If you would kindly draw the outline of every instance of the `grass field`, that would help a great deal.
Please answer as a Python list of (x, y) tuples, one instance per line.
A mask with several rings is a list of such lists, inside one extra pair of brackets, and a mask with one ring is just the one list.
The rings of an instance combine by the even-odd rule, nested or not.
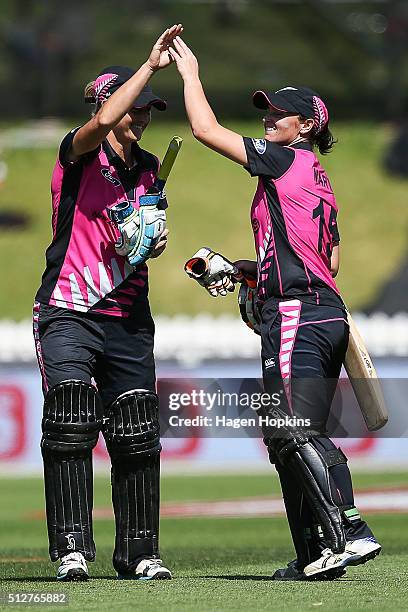
[[(129, 610), (137, 607), (142, 610), (191, 611), (229, 610), (233, 611), (294, 610), (408, 610), (408, 581), (407, 516), (400, 514), (378, 514), (369, 516), (369, 523), (383, 546), (383, 553), (375, 560), (363, 566), (349, 569), (345, 578), (329, 583), (277, 583), (267, 580), (272, 571), (294, 557), (284, 518), (186, 519), (163, 519), (161, 529), (161, 554), (174, 573), (174, 581), (152, 583), (117, 582), (110, 562), (114, 528), (111, 520), (95, 520), (95, 537), (98, 549), (97, 560), (91, 567), (92, 579), (87, 583), (59, 585), (54, 580), (56, 566), (47, 561), (46, 538), (44, 521), (39, 515), (44, 507), (41, 479), (14, 479), (2, 478), (1, 484), (0, 526), (1, 555), (0, 564), (0, 592), (64, 592), (70, 596), (69, 610)], [(162, 496), (164, 501), (236, 499), (247, 497), (277, 494), (279, 489), (276, 479), (266, 474), (261, 475), (169, 476), (163, 477)], [(406, 485), (406, 473), (368, 474), (355, 476), (354, 483), (357, 488)], [(109, 484), (105, 478), (97, 477), (95, 491), (95, 507), (109, 507)], [(47, 606), (48, 610), (59, 608)]]
[[(183, 273), (183, 264), (200, 246), (208, 245), (233, 259), (254, 257), (253, 241), (249, 220), (249, 206), (257, 183), (243, 169), (200, 145), (192, 137), (186, 123), (166, 123), (159, 127), (157, 123), (152, 123), (142, 142), (143, 146), (162, 156), (169, 138), (176, 133), (184, 137), (184, 145), (168, 185), (170, 238), (168, 249), (162, 257), (150, 263), (152, 308), (155, 314), (196, 313), (206, 311), (216, 314), (226, 312), (238, 314), (235, 295), (231, 295), (223, 300), (213, 300), (198, 289)], [(334, 124), (334, 131), (339, 141), (333, 154), (326, 157), (324, 163), (332, 180), (340, 209), (339, 222), (342, 239), (341, 271), (338, 279), (345, 300), (352, 309), (361, 307), (372, 299), (382, 284), (406, 256), (408, 213), (406, 202), (406, 182), (387, 177), (380, 168), (385, 147), (392, 136), (388, 126), (357, 123)], [(13, 266), (3, 266), (0, 300), (0, 318), (7, 317), (17, 320), (29, 318), (34, 294), (39, 284), (44, 265), (44, 251), (50, 240), (50, 207), (49, 184), (56, 151), (49, 149), (6, 149), (3, 155), (9, 166), (9, 176), (0, 190), (0, 210), (23, 210), (31, 217), (28, 230), (0, 231), (0, 258), (3, 263), (12, 259)], [(260, 136), (260, 122), (230, 125), (243, 135)]]

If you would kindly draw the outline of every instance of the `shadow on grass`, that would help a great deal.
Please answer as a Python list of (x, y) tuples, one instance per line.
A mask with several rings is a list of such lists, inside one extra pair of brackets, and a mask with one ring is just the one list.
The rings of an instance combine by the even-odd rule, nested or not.
[(210, 578), (214, 579), (233, 580), (242, 580), (265, 581), (270, 581), (272, 580), (271, 576), (249, 575), (204, 575), (199, 578)]
[(71, 584), (83, 584), (92, 582), (96, 580), (112, 580), (117, 581), (116, 575), (91, 575), (88, 581), (73, 581), (67, 582), (61, 581), (57, 581), (55, 577), (36, 576), (34, 577), (30, 576), (20, 577), (9, 577), (0, 579), (3, 582), (14, 582), (19, 583), (32, 582), (56, 584), (64, 585)]
[[(115, 575), (95, 575), (90, 577), (88, 581), (80, 582), (58, 582), (55, 578), (49, 577), (44, 577), (32, 576), (13, 578), (9, 577), (1, 579), (3, 583), (17, 583), (21, 584), (28, 583), (32, 583), (56, 585), (66, 586), (70, 584), (90, 585), (96, 581), (103, 580), (115, 581), (119, 583), (132, 582), (132, 580), (126, 580), (118, 581)], [(293, 581), (274, 581), (271, 576), (257, 575), (200, 575), (196, 579), (214, 579), (230, 581), (240, 581), (269, 582), (277, 583), (288, 582), (296, 582), (311, 584), (320, 584), (330, 582), (323, 580)], [(342, 578), (331, 582), (337, 585), (346, 585), (364, 583), (371, 583), (374, 581), (369, 579), (353, 578)], [(172, 579), (176, 582), (186, 577), (178, 577), (176, 576)], [(137, 580), (138, 583), (151, 583), (151, 581), (143, 581)]]
[(235, 581), (233, 580), (260, 581), (285, 582), (299, 582), (312, 584), (321, 583), (325, 583), (332, 582), (336, 584), (349, 583), (369, 583), (373, 581), (369, 579), (354, 578), (354, 577), (343, 578), (331, 581), (325, 580), (321, 580), (313, 579), (315, 580), (289, 581), (283, 581), (273, 580), (271, 576), (249, 575), (204, 575), (199, 578), (208, 578), (226, 580)]
[(33, 577), (31, 576), (28, 576), (24, 577), (13, 577), (1, 578), (2, 582), (15, 582), (19, 583), (30, 582), (43, 582), (56, 583), (56, 579), (51, 577), (37, 576)]

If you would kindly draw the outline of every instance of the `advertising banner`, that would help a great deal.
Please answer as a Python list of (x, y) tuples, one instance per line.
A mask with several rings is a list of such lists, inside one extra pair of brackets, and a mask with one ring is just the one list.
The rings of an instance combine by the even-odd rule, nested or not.
[[(253, 410), (248, 419), (248, 407), (242, 408), (237, 402), (242, 402), (244, 393), (241, 379), (222, 379), (216, 380), (183, 378), (179, 379), (159, 379), (159, 393), (161, 397), (161, 423), (163, 450), (162, 456), (164, 470), (247, 470), (268, 469), (267, 455), (258, 423), (252, 428), (247, 421), (256, 421), (257, 415)], [(41, 472), (42, 464), (39, 446), (41, 437), (42, 395), (39, 376), (35, 366), (3, 367), (0, 373), (0, 472)], [(355, 421), (359, 423), (348, 431), (340, 423), (350, 423), (350, 414), (340, 421), (334, 423), (333, 436), (354, 465), (383, 469), (408, 465), (408, 428), (405, 422), (392, 419), (385, 429), (369, 434), (359, 414)], [(102, 435), (94, 452), (96, 468), (107, 466), (109, 461)], [(401, 386), (388, 379), (384, 390), (394, 389), (393, 410), (407, 396)], [(230, 401), (235, 389), (240, 391), (232, 405), (222, 407), (224, 389)], [(349, 397), (347, 393), (334, 402), (335, 410), (345, 413), (344, 397)], [(250, 380), (248, 384), (252, 391), (253, 401), (255, 380)]]

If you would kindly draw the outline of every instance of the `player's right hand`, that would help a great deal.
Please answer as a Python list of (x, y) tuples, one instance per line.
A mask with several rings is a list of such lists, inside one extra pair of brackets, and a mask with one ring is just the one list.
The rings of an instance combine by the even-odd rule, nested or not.
[(169, 48), (173, 43), (175, 37), (182, 33), (184, 27), (180, 24), (176, 24), (165, 30), (153, 47), (147, 62), (148, 65), (152, 71), (156, 71), (165, 67), (172, 63), (173, 59), (169, 52)]
[[(251, 278), (256, 280), (257, 276), (257, 262), (250, 260), (238, 260), (234, 262), (234, 265), (242, 275), (245, 278)], [(239, 277), (236, 278), (240, 281)]]
[[(140, 220), (138, 211), (128, 202), (124, 202), (115, 207), (112, 207), (108, 212), (110, 217), (114, 222), (119, 232), (119, 236), (115, 243), (115, 249), (117, 254), (124, 257), (127, 257), (134, 247), (137, 241), (140, 230)], [(124, 211), (124, 219), (118, 219), (115, 214), (118, 207), (121, 215)], [(125, 209), (124, 204), (128, 204)]]
[(178, 70), (181, 76), (184, 80), (190, 77), (198, 77), (199, 72), (199, 68), (197, 59), (191, 50), (181, 38), (178, 36), (174, 38), (172, 46), (168, 51), (175, 62)]

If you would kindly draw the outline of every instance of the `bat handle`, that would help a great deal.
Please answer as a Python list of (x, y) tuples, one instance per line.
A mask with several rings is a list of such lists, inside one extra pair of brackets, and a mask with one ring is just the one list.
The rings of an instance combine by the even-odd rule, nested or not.
[(157, 178), (153, 185), (147, 190), (147, 195), (154, 195), (159, 196), (159, 200), (157, 206), (157, 208), (161, 210), (165, 210), (168, 206), (164, 192), (165, 180)]
[(157, 208), (161, 210), (164, 210), (168, 208), (168, 205), (166, 197), (163, 190), (160, 193), (160, 198), (158, 203)]

